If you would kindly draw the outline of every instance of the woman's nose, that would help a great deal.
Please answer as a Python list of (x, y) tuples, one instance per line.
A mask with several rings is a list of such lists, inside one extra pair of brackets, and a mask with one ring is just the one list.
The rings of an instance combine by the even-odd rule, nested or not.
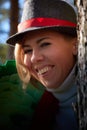
[(41, 52), (37, 50), (38, 51), (33, 51), (31, 58), (31, 62), (34, 63), (36, 63), (42, 61), (44, 57), (42, 53)]

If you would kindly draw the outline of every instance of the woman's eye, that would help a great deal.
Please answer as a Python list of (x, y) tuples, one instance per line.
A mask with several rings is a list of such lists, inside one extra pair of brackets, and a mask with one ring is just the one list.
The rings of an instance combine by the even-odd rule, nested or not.
[(32, 53), (32, 49), (27, 49), (29, 50), (24, 50), (24, 53), (26, 54), (29, 53), (27, 54)]
[(46, 43), (43, 43), (39, 46), (43, 47), (48, 46), (52, 43), (44, 42)]

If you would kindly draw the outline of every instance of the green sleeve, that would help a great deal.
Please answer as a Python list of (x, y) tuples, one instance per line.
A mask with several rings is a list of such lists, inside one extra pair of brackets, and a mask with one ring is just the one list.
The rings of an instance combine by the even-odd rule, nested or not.
[(27, 128), (31, 122), (32, 117), (35, 110), (36, 105), (37, 107), (38, 102), (40, 99), (44, 91), (43, 87), (40, 89), (35, 88), (32, 84), (29, 84), (25, 90), (22, 89), (22, 82), (19, 77), (17, 73), (16, 67), (15, 65), (15, 61), (13, 60), (9, 61), (7, 61), (6, 64), (2, 65), (0, 65), (0, 128), (2, 128), (7, 130), (14, 129), (12, 130), (23, 129), (27, 129)]

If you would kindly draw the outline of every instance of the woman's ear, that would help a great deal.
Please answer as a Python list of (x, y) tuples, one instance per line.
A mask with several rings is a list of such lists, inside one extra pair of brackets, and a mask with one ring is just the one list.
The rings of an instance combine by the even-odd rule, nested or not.
[(78, 43), (77, 38), (74, 38), (72, 42), (73, 42), (73, 55), (77, 55), (78, 51)]

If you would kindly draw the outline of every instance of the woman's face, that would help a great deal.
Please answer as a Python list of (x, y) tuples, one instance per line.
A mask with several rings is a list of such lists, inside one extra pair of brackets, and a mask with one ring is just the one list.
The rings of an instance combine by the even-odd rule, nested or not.
[(28, 68), (31, 74), (32, 75), (42, 83), (45, 87), (50, 88), (55, 88), (59, 87), (66, 78), (70, 72), (73, 67), (75, 63), (75, 57), (73, 57), (77, 54), (76, 43), (76, 39), (74, 38), (72, 39), (66, 38), (61, 34), (57, 32), (51, 31), (47, 31), (43, 30), (45, 31), (36, 31), (29, 33), (25, 36), (25, 39), (23, 44), (24, 56), (24, 63)]

